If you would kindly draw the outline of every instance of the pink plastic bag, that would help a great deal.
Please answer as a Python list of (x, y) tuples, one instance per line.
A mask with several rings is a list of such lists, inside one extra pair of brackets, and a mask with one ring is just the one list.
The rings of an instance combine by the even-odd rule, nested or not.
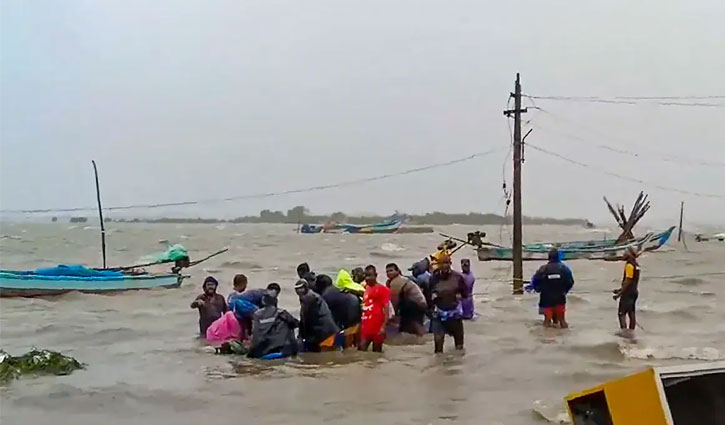
[(240, 340), (242, 333), (242, 327), (232, 311), (228, 311), (220, 318), (211, 324), (207, 330), (206, 337), (207, 342), (214, 344), (221, 344), (233, 340)]

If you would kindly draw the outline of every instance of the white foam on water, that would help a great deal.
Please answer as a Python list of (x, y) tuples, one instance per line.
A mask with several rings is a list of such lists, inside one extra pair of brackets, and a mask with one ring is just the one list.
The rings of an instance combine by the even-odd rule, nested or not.
[(626, 358), (646, 360), (654, 359), (659, 360), (673, 359), (692, 360), (717, 361), (724, 358), (722, 354), (717, 348), (710, 347), (638, 347), (624, 345), (620, 347), (620, 351)]
[(552, 406), (541, 400), (534, 401), (533, 412), (549, 423), (558, 424), (571, 424), (570, 419), (565, 409), (562, 405)]
[(403, 251), (406, 249), (405, 248), (395, 244), (391, 243), (385, 243), (381, 245), (381, 250), (389, 252), (398, 252)]

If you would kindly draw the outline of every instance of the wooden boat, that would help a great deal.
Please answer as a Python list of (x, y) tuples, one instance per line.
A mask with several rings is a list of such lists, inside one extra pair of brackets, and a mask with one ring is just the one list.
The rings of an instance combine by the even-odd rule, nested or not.
[[(589, 259), (594, 260), (608, 260), (613, 261), (623, 259), (625, 253), (629, 248), (638, 251), (653, 251), (665, 244), (671, 235), (674, 227), (664, 232), (656, 234), (649, 234), (644, 237), (622, 244), (610, 246), (584, 246), (578, 245), (580, 242), (555, 244), (536, 244), (530, 248), (524, 247), (522, 254), (523, 260), (538, 261), (548, 261), (548, 252), (553, 246), (557, 246), (563, 260)], [(509, 247), (501, 247), (489, 245), (484, 245), (476, 248), (479, 261), (513, 261), (513, 249)]]
[(567, 410), (574, 425), (604, 424), (609, 425), (716, 425), (725, 423), (725, 362), (715, 362), (696, 365), (686, 365), (670, 367), (653, 367), (628, 376), (610, 381), (590, 389), (570, 394), (565, 398)]
[(365, 234), (388, 233), (393, 233), (397, 232), (404, 222), (401, 220), (390, 220), (376, 224), (357, 226), (359, 225), (342, 224), (344, 234), (345, 233), (361, 233)]
[[(53, 268), (22, 271), (0, 270), (0, 297), (24, 297), (56, 295), (72, 291), (91, 293), (109, 293), (121, 291), (162, 288), (178, 288), (182, 283), (184, 276), (180, 274), (182, 269), (193, 266), (227, 251), (228, 247), (199, 260), (191, 262), (185, 249), (179, 245), (169, 247), (167, 258), (159, 259), (146, 263), (133, 266), (106, 268), (105, 230), (96, 165), (93, 160), (101, 233), (101, 248), (103, 260), (103, 268), (94, 269), (78, 265), (69, 266), (61, 265)], [(171, 273), (151, 274), (139, 270), (142, 267), (171, 263), (175, 263)]]
[[(592, 248), (605, 248), (617, 245), (617, 239), (602, 239), (600, 240), (588, 240), (580, 241), (558, 242), (547, 242), (527, 244), (524, 245), (524, 249), (531, 250), (540, 250), (548, 252), (551, 248), (556, 247), (561, 250), (571, 249)], [(663, 241), (658, 245), (652, 245), (649, 250), (655, 249), (664, 244), (668, 241), (676, 227), (673, 226), (666, 230), (656, 234), (651, 238), (655, 241)]]
[(173, 273), (163, 274), (145, 274), (135, 275), (120, 273), (114, 275), (102, 276), (52, 276), (29, 271), (16, 271), (0, 270), (0, 297), (27, 297), (57, 295), (73, 291), (88, 293), (109, 293), (121, 291), (162, 288), (177, 288), (182, 284), (183, 275)]
[(355, 234), (359, 233), (366, 234), (389, 233), (395, 233), (400, 229), (403, 223), (403, 220), (396, 219), (374, 224), (359, 225), (340, 223), (326, 223), (322, 225), (304, 224), (300, 227), (300, 233), (310, 234), (319, 233), (351, 233)]

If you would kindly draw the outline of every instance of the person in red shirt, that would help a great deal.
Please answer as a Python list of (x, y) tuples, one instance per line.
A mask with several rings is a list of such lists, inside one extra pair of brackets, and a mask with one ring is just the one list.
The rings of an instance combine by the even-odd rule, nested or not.
[(363, 351), (367, 351), (372, 342), (374, 352), (382, 352), (383, 343), (386, 337), (385, 331), (388, 317), (388, 306), (390, 299), (390, 290), (384, 285), (378, 284), (376, 268), (372, 265), (368, 265), (365, 269), (365, 275), (366, 287), (363, 298), (363, 305), (361, 323), (361, 330), (359, 350)]

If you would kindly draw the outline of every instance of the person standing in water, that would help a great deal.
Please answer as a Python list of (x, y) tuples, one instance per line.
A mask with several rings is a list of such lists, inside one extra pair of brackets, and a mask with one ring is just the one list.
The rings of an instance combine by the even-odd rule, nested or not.
[(470, 259), (461, 259), (461, 272), (470, 297), (462, 300), (463, 320), (472, 320), (475, 316), (475, 310), (473, 298), (473, 290), (475, 283), (475, 275), (472, 273), (471, 268)]
[(340, 329), (335, 322), (331, 312), (327, 304), (323, 298), (315, 292), (310, 289), (308, 280), (300, 279), (295, 286), (295, 291), (299, 297), (300, 305), (300, 323), (299, 336), (303, 343), (304, 351), (317, 352), (334, 347), (335, 338)]
[(366, 286), (363, 298), (363, 305), (361, 323), (361, 330), (359, 351), (367, 351), (372, 343), (374, 352), (382, 352), (383, 346), (386, 336), (386, 328), (388, 316), (388, 305), (390, 301), (390, 290), (385, 286), (378, 283), (376, 269), (372, 264), (365, 267), (365, 278)]
[(279, 292), (279, 285), (271, 283), (262, 298), (262, 308), (256, 311), (253, 316), (253, 332), (248, 357), (253, 358), (260, 358), (272, 354), (277, 354), (281, 357), (295, 356), (299, 350), (293, 330), (299, 326), (299, 321), (283, 309), (277, 308), (277, 299)]
[(193, 309), (198, 309), (199, 313), (199, 331), (202, 338), (206, 338), (206, 332), (210, 325), (224, 314), (228, 310), (227, 305), (222, 295), (216, 293), (218, 282), (214, 277), (208, 275), (203, 284), (203, 293), (197, 296), (190, 306)]
[[(621, 287), (613, 291), (614, 295), (613, 300), (619, 299), (618, 314), (620, 329), (625, 329), (634, 330), (636, 327), (636, 316), (635, 307), (638, 296), (638, 285), (640, 277), (640, 268), (636, 259), (636, 253), (630, 248), (624, 253), (625, 265)], [(627, 316), (629, 319), (629, 326), (627, 326)]]
[(447, 255), (441, 255), (438, 259), (437, 267), (431, 278), (429, 289), (433, 312), (431, 322), (431, 330), (434, 335), (434, 353), (443, 353), (445, 334), (453, 336), (456, 350), (464, 350), (464, 340), (463, 313), (461, 301), (466, 299), (470, 296), (462, 275), (451, 268), (451, 258)]
[(426, 330), (423, 324), (427, 307), (427, 302), (419, 286), (406, 277), (401, 274), (401, 271), (396, 263), (391, 263), (386, 266), (386, 274), (388, 279), (386, 285), (390, 290), (390, 300), (395, 313), (395, 323), (399, 332), (414, 334), (420, 336), (425, 335)]
[(574, 284), (573, 274), (569, 268), (561, 262), (561, 257), (557, 248), (552, 248), (548, 254), (548, 263), (540, 267), (532, 278), (530, 288), (540, 294), (539, 308), (543, 311), (545, 319), (543, 323), (545, 327), (551, 327), (558, 323), (560, 328), (568, 328), (568, 324), (566, 320), (566, 295), (570, 291)]

